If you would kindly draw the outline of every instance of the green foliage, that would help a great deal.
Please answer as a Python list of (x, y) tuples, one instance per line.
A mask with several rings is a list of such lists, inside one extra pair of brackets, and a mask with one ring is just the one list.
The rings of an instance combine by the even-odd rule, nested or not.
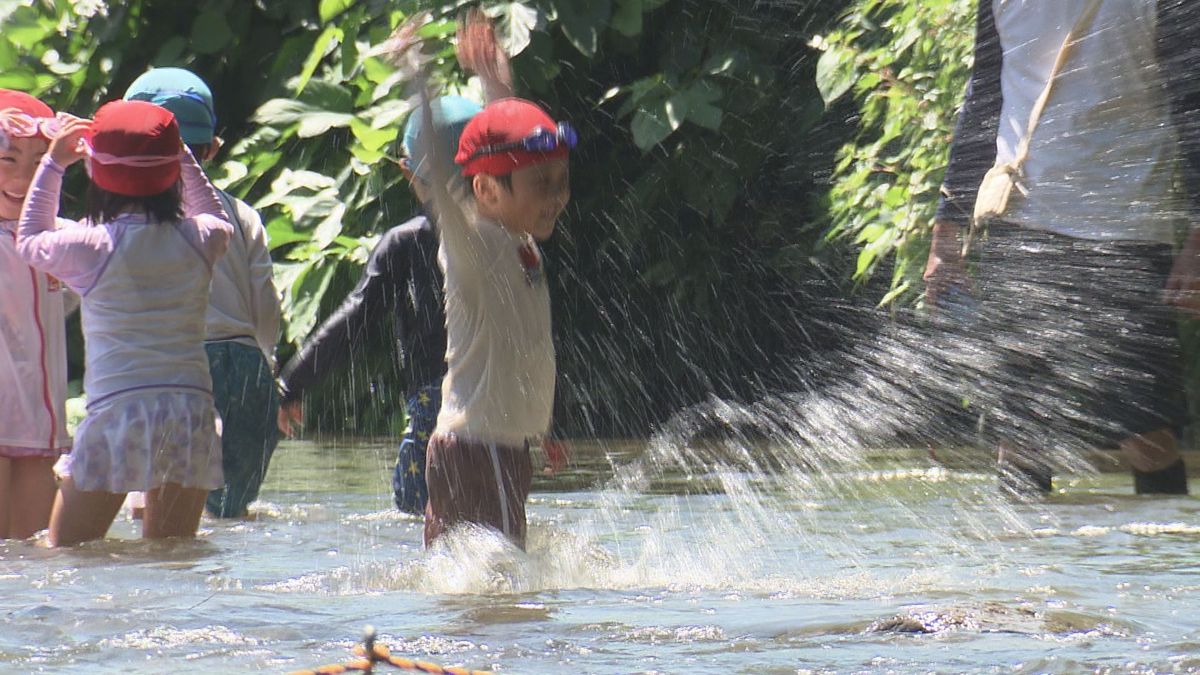
[[(812, 257), (821, 243), (825, 187), (815, 179), (839, 142), (839, 128), (817, 131), (825, 113), (814, 79), (817, 52), (803, 46), (845, 3), (815, 0), (760, 3), (753, 0), (531, 0), (484, 3), (514, 61), (518, 92), (575, 123), (584, 137), (573, 161), (574, 200), (549, 251), (567, 425), (604, 433), (637, 433), (660, 416), (708, 392), (729, 393), (796, 343), (795, 328), (812, 298), (780, 305), (779, 297), (805, 279), (830, 273)], [(367, 52), (413, 11), (432, 10), (436, 19), (423, 33), (439, 44), (435, 79), (443, 88), (478, 97), (478, 84), (466, 81), (452, 54), (453, 17), (464, 2), (356, 0), (251, 3), (240, 0), (128, 0), (122, 4), (80, 0), (0, 0), (0, 72), (6, 83), (44, 96), (59, 108), (86, 115), (119, 93), (149, 65), (191, 67), (214, 86), (222, 135), (230, 141), (212, 173), (218, 184), (260, 208), (269, 231), (286, 318), (284, 358), (345, 295), (382, 231), (407, 219), (417, 208), (396, 164), (398, 131), (411, 110), (395, 71)], [(399, 377), (385, 346), (356, 366), (349, 396), (344, 379), (323, 392), (324, 424), (382, 431), (395, 414)], [(633, 372), (626, 363), (652, 363), (653, 372)]]
[(893, 262), (890, 290), (880, 302), (887, 303), (902, 297), (912, 299), (922, 288), (920, 281), (928, 246), (928, 237), (948, 156), (956, 114), (969, 73), (974, 36), (975, 1), (969, 0), (857, 0), (837, 28), (813, 43), (823, 51), (815, 77), (828, 106), (850, 93), (858, 113), (858, 132), (838, 153), (831, 193), (831, 238), (852, 240), (859, 250), (854, 278), (863, 282), (885, 262)]

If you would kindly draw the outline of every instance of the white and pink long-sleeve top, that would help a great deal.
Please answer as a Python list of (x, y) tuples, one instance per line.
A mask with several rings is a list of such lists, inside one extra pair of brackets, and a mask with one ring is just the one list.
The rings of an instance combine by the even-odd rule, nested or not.
[(18, 254), (16, 245), (17, 221), (0, 220), (0, 282), (5, 286), (0, 295), (0, 456), (15, 457), (42, 456), (71, 447), (65, 424), (64, 404), (67, 390), (64, 295), (61, 284), (46, 274), (30, 267)]
[(55, 226), (63, 171), (47, 154), (37, 170), (19, 221), (18, 252), (27, 263), (60, 279), (81, 296), (82, 326), (86, 344), (85, 388), (90, 407), (119, 394), (146, 389), (189, 389), (211, 392), (211, 378), (203, 344), (212, 267), (226, 250), (232, 230), (214, 190), (190, 153), (185, 153), (182, 164), (184, 200), (193, 216), (169, 223), (151, 222), (145, 214), (125, 214), (107, 223), (84, 222), (67, 228)]

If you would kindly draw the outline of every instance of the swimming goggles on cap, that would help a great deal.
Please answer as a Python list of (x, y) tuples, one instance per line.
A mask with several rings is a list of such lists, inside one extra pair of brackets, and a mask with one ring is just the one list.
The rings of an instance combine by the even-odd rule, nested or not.
[(0, 132), (15, 138), (27, 138), (42, 136), (48, 139), (54, 139), (62, 129), (62, 121), (56, 117), (35, 117), (23, 112), (14, 111), (0, 113)]
[(127, 156), (110, 154), (96, 151), (88, 141), (81, 139), (80, 143), (86, 154), (89, 162), (105, 165), (119, 165), (140, 168), (161, 166), (178, 162), (181, 154), (167, 155), (131, 155)]
[(545, 153), (552, 151), (561, 146), (572, 149), (577, 145), (578, 135), (575, 129), (567, 122), (559, 122), (555, 132), (540, 127), (536, 128), (532, 133), (518, 141), (484, 146), (476, 150), (466, 161), (470, 161), (482, 156), (501, 153), (516, 150)]

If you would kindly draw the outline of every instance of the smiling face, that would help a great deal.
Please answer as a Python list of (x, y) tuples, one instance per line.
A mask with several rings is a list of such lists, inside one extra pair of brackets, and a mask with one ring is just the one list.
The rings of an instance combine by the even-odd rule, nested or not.
[(552, 235), (557, 219), (570, 199), (569, 170), (568, 160), (564, 158), (547, 161), (515, 171), (511, 174), (511, 191), (491, 176), (477, 176), (476, 195), (482, 206), (481, 212), (499, 221), (507, 228), (513, 231), (527, 233), (539, 241), (544, 241)]
[(7, 144), (0, 143), (0, 220), (15, 220), (19, 218), (24, 199), (27, 193), (35, 171), (42, 157), (48, 149), (48, 142), (40, 137), (20, 138), (9, 137)]

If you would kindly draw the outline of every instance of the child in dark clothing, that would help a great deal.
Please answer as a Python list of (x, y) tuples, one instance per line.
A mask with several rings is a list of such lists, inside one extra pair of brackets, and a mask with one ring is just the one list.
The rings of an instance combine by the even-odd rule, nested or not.
[[(389, 315), (406, 382), (405, 394), (408, 425), (400, 446), (393, 477), (394, 500), (398, 509), (408, 513), (423, 514), (426, 506), (425, 448), (441, 405), (440, 383), (445, 370), (445, 317), (443, 307), (443, 278), (436, 261), (438, 242), (434, 221), (423, 214), (388, 231), (377, 245), (356, 288), (285, 366), (281, 376), (283, 394), (279, 420), (280, 429), (286, 433), (303, 419), (301, 401), (304, 390), (316, 384), (364, 343), (370, 326)], [(462, 97), (448, 96), (436, 100), (433, 130), (438, 145), (456, 149), (462, 129), (481, 107)], [(426, 204), (428, 197), (422, 180), (426, 169), (417, 141), (425, 132), (420, 114), (413, 114), (405, 128), (404, 143), (407, 158), (402, 166), (419, 201)]]

